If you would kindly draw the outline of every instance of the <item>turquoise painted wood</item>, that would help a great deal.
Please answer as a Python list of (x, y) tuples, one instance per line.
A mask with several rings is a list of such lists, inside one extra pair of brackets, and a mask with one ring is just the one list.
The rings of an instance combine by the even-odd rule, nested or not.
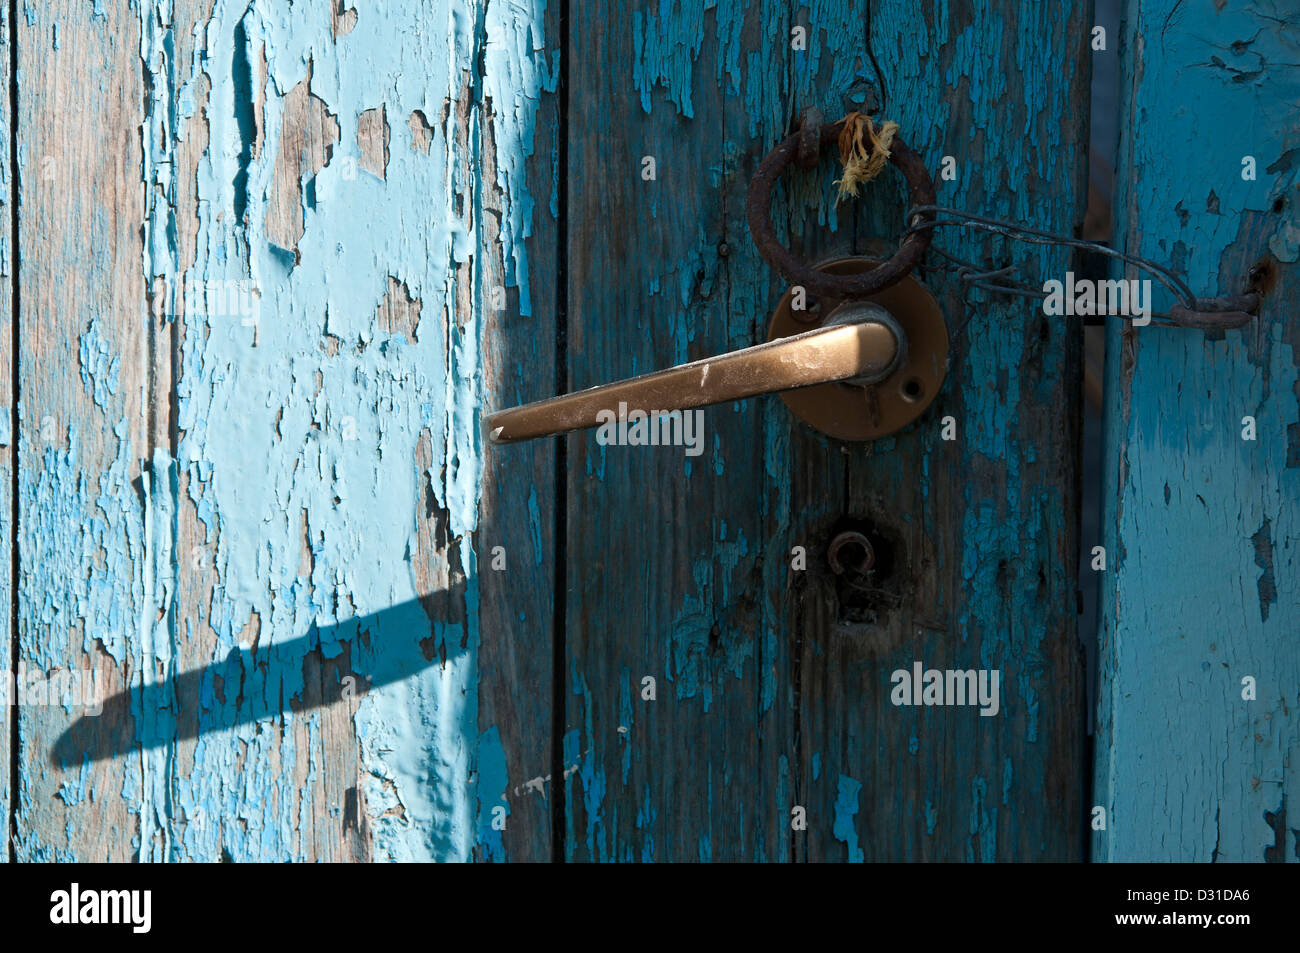
[[(520, 378), (551, 366), (556, 112), (557, 13), (543, 4), (145, 3), (27, 5), (18, 25), (19, 250), (18, 662), (33, 670), (93, 670), (105, 697), (100, 718), (62, 705), (20, 705), (13, 848), (21, 860), (546, 859), (550, 854), (551, 449), (542, 445), (489, 464), (478, 424), (481, 407), (517, 398)], [(512, 575), (489, 578), (494, 547), (505, 552)]]
[[(1, 230), (0, 357), (0, 604), (14, 628), (11, 661), (34, 673), (92, 674), (96, 712), (30, 700), (2, 714), (6, 851), (33, 860), (960, 860), (1084, 858), (1094, 803), (1108, 812), (1089, 849), (1100, 859), (1295, 859), (1285, 794), (1295, 787), (1297, 594), (1291, 509), (1296, 489), (1296, 132), (1293, 27), (1266, 1), (1130, 3), (1117, 240), (1230, 290), (1261, 256), (1272, 288), (1262, 321), (1237, 337), (1140, 329), (1110, 339), (1105, 600), (1096, 778), (1085, 761), (1083, 677), (1075, 622), (1079, 335), (1023, 301), (966, 299), (952, 280), (928, 279), (957, 337), (950, 384), (920, 424), (873, 446), (842, 446), (799, 425), (774, 396), (706, 411), (704, 452), (600, 446), (592, 433), (490, 450), (479, 423), (487, 410), (757, 343), (784, 287), (749, 244), (742, 203), (753, 168), (808, 104), (838, 116), (848, 89), (876, 99), (934, 171), (951, 155), (957, 178), (939, 182), (943, 202), (1069, 232), (1083, 217), (1090, 12), (1084, 2), (871, 3), (849, 2), (443, 0), (433, 3), (141, 0), (134, 4), (27, 4), (3, 34), (18, 83), (5, 109), (4, 201), (19, 227)], [(783, 187), (774, 213), (786, 237), (806, 257), (880, 252), (902, 228), (902, 191), (890, 170), (856, 207), (834, 207), (831, 159)], [(1000, 713), (892, 705), (891, 675), (915, 665), (1000, 672)], [(894, 572), (864, 604), (845, 594), (824, 561), (827, 541), (847, 521), (873, 527), (891, 546)], [(998, 256), (996, 243), (951, 232), (943, 246), (971, 257)], [(1063, 274), (1069, 256), (1044, 250), (1019, 259), (1037, 274)]]
[[(6, 634), (11, 633), (13, 621), (13, 564), (14, 514), (12, 497), (14, 456), (13, 375), (13, 298), (15, 259), (11, 228), (0, 228), (0, 277), (3, 285), (0, 289), (0, 400), (9, 413), (0, 413), (0, 532), (0, 616)], [(4, 763), (0, 768), (0, 821), (6, 832), (0, 852), (0, 863), (10, 858), (9, 822), (12, 816), (11, 794), (14, 788), (10, 754), (13, 732), (13, 707), (6, 702), (0, 711), (0, 750)], [(8, 150), (0, 161), (0, 197), (9, 222), (15, 207), (15, 189)], [(6, 9), (0, 16), (5, 22), (0, 35), (0, 72), (8, 89), (11, 61), (13, 28)], [(11, 104), (6, 101), (0, 107), (0, 139), (9, 143), (12, 126)], [(12, 671), (15, 667), (9, 655), (0, 664), (0, 671)]]
[[(851, 455), (843, 475), (844, 508), (891, 529), (908, 576), (886, 580), (880, 631), (861, 632), (830, 625), (831, 588), (826, 577), (800, 597), (804, 631), (801, 676), (804, 785), (820, 819), (807, 856), (815, 860), (1082, 860), (1083, 681), (1075, 601), (1081, 358), (1079, 326), (1045, 319), (1031, 301), (963, 294), (957, 281), (931, 279), (955, 337), (949, 382), (919, 426)], [(956, 161), (956, 181), (936, 177), (940, 202), (1069, 234), (1082, 221), (1086, 190), (1089, 4), (1081, 3), (950, 3), (918, 19), (914, 3), (873, 3), (873, 48), (887, 79), (888, 107), (936, 171), (948, 155)], [(926, 668), (999, 671), (1002, 707), (996, 716), (982, 717), (969, 707), (895, 707), (886, 691), (893, 673), (921, 662)], [(1001, 250), (985, 238), (950, 231), (939, 238), (941, 246), (976, 262), (1010, 254), (1030, 274), (1060, 274), (1071, 261), (1062, 251)], [(897, 205), (873, 201), (855, 227), (855, 241), (899, 234), (904, 224)], [(955, 441), (940, 436), (947, 416), (957, 425)]]
[[(1109, 860), (1300, 861), (1295, 802), (1300, 783), (1300, 566), (1297, 503), (1300, 498), (1299, 319), (1294, 306), (1300, 289), (1300, 80), (1296, 68), (1300, 24), (1290, 3), (1131, 0), (1125, 12), (1117, 244), (1171, 261), (1203, 294), (1239, 293), (1252, 266), (1261, 266), (1267, 291), (1259, 319), (1243, 331), (1223, 335), (1143, 329), (1111, 333), (1107, 351), (1105, 544), (1114, 562), (1103, 578), (1102, 695), (1099, 710), (1095, 804), (1108, 812), (1106, 830), (1093, 831), (1093, 856)], [(1255, 439), (1242, 438), (1252, 417)]]
[[(757, 342), (783, 287), (750, 246), (740, 213), (752, 168), (806, 104), (843, 112), (842, 91), (872, 83), (862, 5), (830, 0), (794, 12), (779, 3), (638, 3), (629, 7), (451, 2), (430, 5), (143, 2), (134, 6), (57, 3), (23, 9), (14, 132), (19, 161), (17, 391), (16, 660), (34, 671), (93, 672), (103, 711), (34, 703), (17, 707), (12, 847), (21, 859), (958, 859), (1079, 857), (1083, 802), (1081, 686), (1073, 619), (1076, 345), (1022, 305), (982, 304), (949, 390), (922, 425), (872, 447), (844, 447), (801, 428), (774, 397), (711, 411), (701, 457), (600, 448), (589, 434), (488, 453), (478, 424), (483, 410)], [(1009, 1), (915, 12), (905, 3), (876, 3), (870, 40), (891, 91), (885, 106), (934, 169), (950, 153), (961, 171), (945, 198), (1064, 229), (1081, 214), (1085, 9)], [(874, 251), (902, 225), (896, 182), (853, 211), (833, 207), (831, 162), (786, 188), (776, 215), (804, 255)], [(823, 558), (829, 533), (845, 517), (873, 521), (896, 545), (897, 576), (865, 618), (846, 613)], [(998, 722), (972, 710), (905, 712), (887, 704), (891, 672), (913, 664), (997, 668), (1007, 680)], [(935, 285), (954, 329), (965, 309), (956, 286)], [(961, 420), (962, 440), (939, 440), (943, 414)], [(982, 244), (955, 236), (953, 249), (982, 255)]]
[[(1085, 841), (1082, 684), (1074, 612), (1078, 329), (1048, 325), (1028, 303), (977, 303), (962, 366), (934, 409), (911, 431), (870, 446), (845, 446), (803, 428), (775, 397), (707, 410), (704, 454), (600, 446), (590, 433), (569, 436), (565, 677), (566, 857), (576, 860), (691, 860), (1080, 859)], [(875, 78), (865, 50), (864, 4), (648, 3), (593, 5), (590, 20), (572, 36), (571, 121), (604, 134), (571, 139), (569, 169), (569, 386), (576, 389), (759, 342), (784, 286), (756, 256), (743, 219), (744, 192), (757, 164), (805, 105), (841, 115), (845, 92)], [(988, 4), (872, 3), (872, 46), (887, 80), (886, 110), (937, 174), (943, 155), (955, 156), (959, 173), (939, 194), (957, 205), (1068, 231), (1083, 213), (1086, 4)], [(777, 214), (807, 258), (871, 250), (902, 226), (902, 191), (894, 172), (874, 184), (859, 216), (833, 206), (832, 161), (789, 185)], [(870, 521), (894, 542), (897, 566), (867, 618), (845, 610), (825, 558), (828, 539), (843, 518)], [(972, 709), (904, 709), (890, 704), (891, 673), (920, 661), (927, 667), (998, 669), (1005, 682), (1001, 715), (984, 719)], [(954, 330), (966, 314), (955, 283), (934, 285)], [(984, 242), (946, 234), (945, 247), (979, 257)], [(939, 423), (946, 414), (960, 421), (961, 439), (943, 442)], [(1039, 256), (1038, 267), (1064, 272), (1063, 255)], [(808, 569), (791, 569), (793, 548), (805, 547)], [(795, 49), (795, 27), (808, 30), (807, 49)], [(646, 155), (656, 159), (656, 179), (642, 176)]]

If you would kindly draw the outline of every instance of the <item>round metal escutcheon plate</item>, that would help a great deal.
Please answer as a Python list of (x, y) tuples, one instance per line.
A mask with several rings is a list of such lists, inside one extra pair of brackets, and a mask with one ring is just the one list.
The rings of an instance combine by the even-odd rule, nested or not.
[[(902, 364), (886, 379), (869, 387), (837, 382), (782, 392), (780, 396), (794, 414), (809, 425), (830, 436), (847, 441), (863, 441), (881, 438), (907, 427), (925, 412), (941, 388), (947, 369), (949, 340), (946, 322), (936, 299), (914, 276), (909, 275), (896, 284), (865, 299), (881, 306), (891, 313), (906, 334), (905, 356)], [(785, 294), (772, 316), (767, 339), (771, 341), (822, 327), (842, 301), (820, 298), (818, 315), (814, 321), (797, 321), (792, 313), (792, 289)], [(834, 274), (856, 274), (877, 267), (879, 260), (852, 256), (818, 265), (818, 270)]]

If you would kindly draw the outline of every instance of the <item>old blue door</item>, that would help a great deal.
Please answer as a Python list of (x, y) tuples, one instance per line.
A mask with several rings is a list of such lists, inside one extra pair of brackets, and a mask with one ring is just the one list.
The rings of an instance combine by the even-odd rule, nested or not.
[[(1202, 438), (1113, 444), (1110, 472), (1145, 473), (1140, 503), (1130, 477), (1113, 484), (1106, 624), (1102, 770), (1094, 797), (1078, 606), (1080, 331), (1023, 300), (982, 295), (938, 274), (924, 276), (952, 333), (945, 389), (916, 424), (870, 444), (836, 441), (800, 423), (774, 395), (707, 409), (699, 455), (674, 447), (605, 446), (592, 433), (493, 447), (481, 427), (488, 411), (758, 344), (787, 284), (759, 258), (744, 219), (754, 169), (808, 106), (834, 118), (858, 108), (894, 122), (937, 180), (941, 203), (1070, 234), (1084, 216), (1092, 15), (1089, 3), (768, 2), (465, 0), (296, 4), (235, 0), (87, 4), (53, 0), (6, 24), (7, 138), (0, 384), (12, 409), (0, 450), (4, 605), (12, 630), (11, 669), (34, 688), (4, 709), (6, 850), (22, 860), (1076, 860), (1156, 853), (1140, 820), (1150, 787), (1117, 783), (1165, 735), (1127, 732), (1129, 667), (1146, 663), (1113, 637), (1151, 592), (1131, 533), (1157, 472)], [(1270, 498), (1248, 522), (1270, 615), (1252, 637), (1264, 660), (1296, 616), (1294, 582), (1285, 573), (1286, 430), (1297, 425), (1287, 315), (1275, 312), (1273, 331), (1229, 345), (1272, 376), (1216, 363), (1226, 386), (1263, 388)], [(906, 194), (891, 168), (855, 203), (837, 205), (831, 153), (818, 168), (788, 176), (773, 208), (780, 235), (806, 260), (889, 253), (905, 223)], [(1259, 184), (1219, 190), (1212, 245), (1183, 255), (1198, 284), (1231, 238), (1264, 229), (1256, 213), (1289, 187), (1294, 133), (1256, 130)], [(996, 705), (899, 704), (894, 674), (917, 668), (998, 673)], [(1263, 65), (1285, 57), (1229, 13), (1244, 50), (1217, 54), (1257, 103), (1295, 93)], [(1149, 182), (1160, 124), (1128, 137), (1127, 195), (1150, 195), (1175, 229), (1177, 157)], [(1196, 45), (1152, 48), (1148, 23), (1211, 17), (1203, 4), (1133, 3), (1124, 50), (1146, 45), (1148, 70), (1180, 67)], [(1274, 665), (1267, 770), (1294, 774), (1295, 659)], [(1112, 424), (1171, 411), (1140, 396), (1174, 386), (1112, 363), (1107, 401)], [(827, 562), (829, 543), (846, 529), (870, 535), (885, 556), (868, 586), (849, 585)], [(1201, 335), (1145, 345), (1137, 366), (1194, 363)], [(1063, 275), (1072, 261), (1062, 250), (1032, 249), (1017, 262), (1036, 275)], [(985, 237), (954, 231), (943, 247), (976, 260), (995, 251)], [(1156, 226), (1120, 235), (1154, 254), (1176, 254)], [(1240, 731), (1258, 712), (1214, 721), (1246, 763)], [(1233, 803), (1285, 811), (1284, 785)], [(1223, 793), (1246, 774), (1222, 771), (1197, 790)], [(1286, 230), (1274, 267), (1287, 276), (1295, 238)], [(1262, 832), (1253, 817), (1236, 843), (1247, 857)], [(1094, 804), (1110, 811), (1108, 834), (1096, 831)], [(1160, 100), (1133, 64), (1132, 88)]]
[[(565, 502), (562, 698), (565, 766), (563, 850), (570, 859), (899, 859), (1076, 858), (1081, 856), (1084, 787), (1081, 677), (1074, 624), (1076, 337), (1004, 302), (990, 302), (956, 345), (962, 355), (943, 394), (918, 425), (874, 444), (841, 444), (795, 422), (781, 401), (764, 397), (707, 413), (708, 448), (700, 459), (598, 445), (586, 434), (564, 443)], [(787, 287), (759, 258), (743, 220), (746, 192), (757, 163), (809, 105), (835, 118), (869, 94), (937, 174), (944, 155), (955, 157), (958, 177), (944, 184), (946, 202), (1067, 230), (1080, 212), (1087, 63), (1076, 37), (1086, 32), (1085, 9), (1016, 3), (977, 13), (957, 4), (920, 16), (912, 4), (872, 4), (835, 3), (802, 10), (779, 4), (648, 4), (633, 12), (626, 30), (591, 26), (618, 20), (612, 5), (570, 30), (569, 127), (601, 132), (569, 139), (565, 321), (568, 388), (575, 389), (762, 341), (770, 311)], [(834, 207), (837, 168), (829, 158), (816, 172), (790, 178), (781, 213), (795, 249), (808, 261), (890, 245), (903, 226), (904, 188), (889, 170), (860, 205)], [(890, 703), (891, 673), (918, 663), (938, 669), (1001, 669), (1005, 689), (998, 717), (981, 717), (974, 708), (898, 707)], [(833, 534), (857, 525), (892, 547), (893, 568), (862, 596), (841, 586), (825, 560)], [(933, 286), (955, 330), (965, 315), (959, 286)], [(960, 440), (942, 440), (943, 417), (957, 417)], [(656, 180), (637, 175), (645, 155), (657, 158)], [(645, 677), (657, 678), (657, 700), (643, 700)], [(1026, 85), (1005, 81), (1013, 67)]]

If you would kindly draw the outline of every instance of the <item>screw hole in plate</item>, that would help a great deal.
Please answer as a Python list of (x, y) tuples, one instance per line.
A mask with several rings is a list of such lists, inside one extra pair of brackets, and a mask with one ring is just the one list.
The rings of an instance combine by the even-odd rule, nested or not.
[(924, 394), (924, 384), (917, 378), (913, 377), (905, 380), (901, 386), (901, 393), (903, 398), (910, 402), (915, 402), (921, 399)]

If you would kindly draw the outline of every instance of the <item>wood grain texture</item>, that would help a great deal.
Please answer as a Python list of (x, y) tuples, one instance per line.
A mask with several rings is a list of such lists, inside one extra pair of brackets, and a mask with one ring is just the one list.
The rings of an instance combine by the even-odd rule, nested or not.
[[(12, 240), (12, 218), (16, 193), (10, 162), (11, 133), (13, 126), (13, 102), (7, 91), (0, 109), (0, 139), (3, 156), (0, 160), (0, 201), (3, 205), (4, 222), (0, 226), (0, 383), (0, 555), (0, 623), (3, 627), (6, 647), (0, 671), (16, 680), (16, 668), (12, 636), (14, 616), (12, 559), (14, 534), (13, 484), (15, 448), (14, 406), (13, 301), (16, 253)], [(0, 705), (0, 822), (3, 826), (0, 862), (7, 862), (11, 851), (12, 793), (14, 781), (11, 771), (13, 760), (14, 705), (11, 699), (17, 694), (17, 682), (8, 681), (9, 696)], [(0, 77), (6, 92), (10, 87), (13, 28), (7, 9), (0, 13)]]
[[(529, 286), (530, 252), (552, 273), (539, 223), (554, 181), (552, 119), (538, 120), (542, 92), (554, 83), (554, 42), (543, 6), (445, 3), (419, 9), (194, 1), (107, 11), (63, 3), (26, 14), (18, 140), (33, 173), (51, 155), (53, 179), (23, 175), (23, 249), (22, 404), (20, 650), (27, 665), (96, 668), (108, 696), (102, 718), (59, 708), (21, 708), (18, 854), (29, 859), (247, 860), (544, 858), (549, 855), (549, 800), (523, 785), (545, 771), (550, 750), (551, 500), (547, 449), (490, 471), (495, 515), (478, 518), (485, 457), (477, 420), (518, 368), (550, 366), (553, 326), (534, 327), (529, 295), (552, 295), (547, 278)], [(511, 581), (484, 581), (479, 539), (507, 550)], [(509, 807), (505, 832), (492, 825), (499, 805)]]
[[(963, 364), (938, 407), (910, 432), (867, 448), (842, 446), (802, 428), (774, 397), (706, 411), (706, 455), (692, 459), (676, 448), (601, 447), (589, 434), (570, 437), (566, 746), (569, 856), (576, 859), (1070, 859), (1083, 845), (1082, 686), (1074, 617), (1078, 355), (1071, 327), (1049, 327), (1029, 305), (979, 305)], [(844, 92), (869, 69), (864, 52), (862, 10), (845, 3), (818, 3), (795, 16), (773, 4), (646, 4), (617, 19), (603, 10), (573, 40), (570, 282), (571, 385), (574, 389), (756, 343), (783, 288), (754, 254), (738, 210), (752, 169), (805, 104), (839, 116)], [(945, 153), (958, 157), (960, 179), (940, 194), (958, 204), (1067, 231), (1082, 214), (1085, 19), (1081, 3), (1063, 14), (1029, 2), (942, 6), (920, 18), (909, 4), (876, 4), (874, 42), (889, 79), (889, 109), (934, 170)], [(807, 258), (873, 247), (870, 237), (897, 234), (903, 209), (886, 184), (873, 185), (869, 213), (857, 221), (832, 208), (831, 165), (794, 179), (778, 212)], [(901, 576), (875, 622), (844, 621), (824, 554), (832, 531), (844, 516), (873, 521), (898, 543)], [(942, 668), (996, 668), (1005, 680), (1001, 715), (985, 720), (973, 709), (898, 709), (889, 704), (890, 672), (915, 660)], [(943, 413), (958, 417), (961, 437), (949, 446), (937, 439)], [(964, 313), (954, 287), (938, 289), (953, 326)], [(807, 50), (791, 50), (791, 28), (810, 27)], [(791, 571), (793, 546), (807, 547), (809, 570)], [(983, 243), (947, 238), (955, 251), (981, 254)], [(641, 700), (643, 677), (658, 679), (658, 700)], [(808, 830), (791, 831), (791, 809), (807, 810)], [(629, 74), (639, 102), (607, 78)], [(646, 154), (657, 159), (656, 180), (640, 176)], [(1038, 264), (1064, 271), (1064, 256), (1044, 256)]]
[[(918, 424), (890, 439), (845, 448), (843, 475), (826, 472), (831, 447), (804, 439), (792, 450), (790, 466), (809, 486), (793, 497), (817, 499), (818, 480), (841, 506), (803, 524), (805, 537), (825, 541), (840, 513), (871, 527), (893, 564), (873, 583), (878, 589), (855, 611), (820, 557), (799, 596), (802, 787), (812, 817), (805, 856), (810, 860), (1076, 860), (1082, 858), (1085, 784), (1082, 662), (1076, 628), (1080, 334), (1078, 321), (1046, 318), (1033, 300), (963, 294), (960, 282), (936, 275), (930, 282), (955, 336), (945, 389)], [(886, 80), (886, 109), (935, 174), (939, 203), (1071, 235), (1082, 219), (1086, 190), (1088, 5), (1017, 2), (946, 4), (919, 18), (912, 3), (873, 3), (872, 46)], [(926, 669), (998, 671), (1001, 710), (987, 718), (975, 707), (894, 706), (891, 674), (920, 662)], [(1010, 257), (1029, 275), (1064, 275), (1071, 258), (1020, 246), (1007, 249), (977, 234), (950, 229), (936, 233), (936, 245), (974, 262)], [(853, 233), (859, 252), (872, 252), (871, 238), (896, 235), (902, 227), (901, 202), (882, 198), (868, 204)], [(955, 182), (938, 177), (944, 155), (956, 160)], [(818, 73), (833, 81), (836, 58), (830, 51)], [(941, 439), (942, 421), (951, 416), (956, 439)], [(885, 195), (901, 195), (896, 175)]]
[[(557, 779), (553, 778), (553, 636), (557, 554), (554, 535), (556, 498), (555, 441), (540, 441), (523, 447), (491, 448), (486, 456), (476, 544), (484, 568), (481, 573), (479, 683), (479, 801), (484, 820), (475, 857), (482, 860), (545, 861), (553, 858), (552, 828)], [(559, 180), (561, 22), (558, 2), (519, 6), (491, 5), (486, 26), (490, 41), (484, 59), (487, 76), (477, 169), (482, 178), (484, 368), (484, 406), (494, 409), (528, 400), (538, 385), (554, 386), (556, 370)], [(506, 808), (505, 831), (496, 832), (489, 821), (491, 808)], [(416, 143), (422, 116), (412, 116), (411, 126)]]
[[(0, 431), (0, 521), (16, 484), (20, 520), (0, 540), (0, 590), (9, 585), (9, 538), (18, 539), (17, 657), (31, 672), (94, 673), (102, 716), (54, 703), (4, 709), (19, 721), (13, 818), (20, 860), (548, 860), (559, 838), (568, 860), (1079, 860), (1089, 822), (1075, 603), (1079, 362), (1077, 326), (1044, 318), (1032, 304), (963, 297), (953, 280), (929, 279), (957, 338), (946, 391), (915, 427), (867, 447), (840, 445), (805, 428), (773, 397), (705, 410), (704, 452), (599, 445), (592, 433), (488, 451), (480, 412), (756, 344), (785, 285), (756, 256), (740, 211), (754, 166), (808, 104), (839, 116), (847, 90), (880, 83), (866, 55), (865, 3), (672, 0), (574, 4), (450, 0), (421, 5), (194, 0), (90, 5), (60, 1), (21, 7), (18, 110), (11, 118), (23, 168), (4, 172), (6, 210), (20, 193), (19, 248), (0, 243), (0, 405), (18, 404), (19, 432)], [(1175, 265), (1199, 293), (1233, 293), (1261, 262), (1269, 291), (1261, 318), (1241, 334), (1112, 329), (1108, 343), (1105, 607), (1095, 793), (1109, 824), (1090, 843), (1100, 860), (1300, 860), (1296, 813), (1300, 596), (1294, 544), (1300, 433), (1296, 262), (1300, 255), (1298, 34), (1284, 0), (1129, 0), (1117, 243)], [(1084, 214), (1087, 4), (872, 2), (870, 43), (888, 88), (883, 109), (934, 171), (951, 154), (958, 179), (938, 183), (941, 202), (1068, 233)], [(891, 169), (856, 207), (834, 207), (831, 158), (781, 187), (774, 217), (805, 258), (888, 250), (902, 225), (902, 191)], [(999, 671), (1001, 711), (891, 705), (891, 673), (912, 666)], [(853, 602), (824, 559), (831, 535), (849, 523), (875, 532), (892, 556), (875, 594)], [(942, 247), (1000, 263), (1001, 244), (948, 230)], [(1011, 254), (1032, 275), (1063, 275), (1065, 253)], [(20, 287), (17, 355), (8, 354), (12, 280)]]
[[(687, 456), (682, 447), (601, 447), (590, 432), (569, 437), (566, 762), (567, 855), (574, 860), (697, 860), (788, 859), (789, 821), (777, 813), (791, 769), (787, 649), (765, 598), (765, 572), (781, 579), (783, 541), (769, 547), (763, 501), (776, 474), (765, 473), (762, 413), (752, 402), (705, 410), (702, 455)], [(784, 5), (718, 4), (593, 5), (571, 37), (569, 312), (570, 387), (575, 389), (755, 344), (778, 291), (746, 237), (742, 203), (752, 168), (788, 118), (770, 83), (782, 81), (788, 14)], [(655, 679), (655, 701), (642, 697), (645, 678)], [(646, 156), (655, 161), (654, 181), (644, 179)]]
[[(1300, 604), (1297, 509), (1300, 486), (1300, 412), (1298, 407), (1300, 192), (1300, 77), (1296, 67), (1300, 35), (1293, 4), (1266, 0), (1128, 2), (1122, 43), (1121, 144), (1116, 243), (1130, 251), (1172, 262), (1197, 295), (1239, 294), (1253, 265), (1263, 265), (1268, 291), (1258, 319), (1244, 329), (1220, 334), (1140, 328), (1112, 329), (1107, 340), (1105, 545), (1114, 562), (1103, 578), (1102, 661), (1095, 802), (1107, 811), (1107, 829), (1093, 833), (1093, 855), (1101, 860), (1294, 861), (1300, 859), (1300, 832), (1293, 803), (1300, 788)], [(1254, 417), (1258, 439), (1243, 440), (1243, 417)], [(1243, 178), (1243, 159), (1251, 155), (1258, 169), (1254, 181)], [(1255, 699), (1243, 698), (1245, 677), (1255, 679)]]
[[(166, 645), (154, 646), (155, 597), (149, 590), (149, 564), (159, 553), (147, 522), (140, 461), (148, 458), (158, 415), (150, 385), (153, 350), (141, 265), (143, 212), (140, 23), (126, 7), (106, 7), (102, 15), (83, 4), (57, 2), (27, 9), (18, 26), (18, 111), (14, 119), (19, 142), (20, 232), (19, 392), (23, 395), (18, 449), (19, 663), (43, 675), (59, 670), (96, 675), (106, 696), (158, 677), (157, 658), (166, 658)], [(167, 808), (157, 763), (139, 758), (51, 764), (50, 753), (79, 708), (31, 704), (18, 707), (20, 749), (15, 850), (21, 860), (120, 860), (153, 854)], [(97, 721), (84, 739), (87, 755), (132, 735), (131, 720)]]

